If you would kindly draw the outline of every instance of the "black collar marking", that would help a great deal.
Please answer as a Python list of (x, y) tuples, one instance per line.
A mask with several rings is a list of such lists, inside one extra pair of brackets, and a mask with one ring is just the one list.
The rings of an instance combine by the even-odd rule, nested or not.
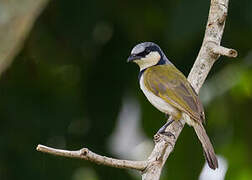
[(147, 68), (144, 69), (139, 72), (138, 79), (140, 82), (141, 76), (142, 76), (144, 72)]
[(164, 60), (164, 59), (162, 55), (159, 61), (156, 65), (163, 65), (168, 63)]

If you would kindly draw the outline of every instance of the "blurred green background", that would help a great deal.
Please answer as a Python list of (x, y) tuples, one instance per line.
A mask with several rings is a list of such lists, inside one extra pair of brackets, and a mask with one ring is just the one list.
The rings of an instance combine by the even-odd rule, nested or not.
[[(126, 60), (133, 46), (140, 42), (147, 41), (153, 41), (160, 45), (167, 57), (187, 76), (200, 48), (208, 15), (209, 1), (196, 0), (156, 1), (105, 1), (59, 0), (50, 2), (36, 21), (24, 44), (24, 46), (8, 70), (1, 76), (0, 83), (0, 180), (7, 180), (18, 179), (22, 180), (35, 179), (83, 180), (140, 179), (139, 175), (133, 171), (124, 170), (101, 166), (85, 161), (52, 156), (35, 151), (37, 144), (42, 144), (62, 149), (76, 150), (86, 146), (98, 154), (128, 159), (142, 159), (146, 157), (152, 148), (152, 138), (155, 133), (165, 122), (165, 117), (148, 102), (139, 88), (137, 77), (138, 73), (138, 66), (131, 64), (127, 64)], [(235, 1), (231, 0), (222, 45), (233, 48), (239, 51), (239, 57), (235, 59), (221, 57), (214, 65), (200, 93), (201, 98), (204, 104), (207, 121), (207, 131), (221, 160), (221, 169), (213, 173), (208, 169), (204, 170), (208, 175), (202, 176), (202, 170), (205, 162), (200, 144), (192, 128), (186, 126), (178, 140), (174, 151), (169, 158), (163, 171), (161, 180), (172, 179), (180, 180), (190, 179), (210, 180), (211, 173), (220, 175), (219, 179), (246, 180), (252, 180), (252, 120), (251, 116), (252, 102), (252, 12), (252, 0)], [(218, 180), (217, 175), (214, 179)]]

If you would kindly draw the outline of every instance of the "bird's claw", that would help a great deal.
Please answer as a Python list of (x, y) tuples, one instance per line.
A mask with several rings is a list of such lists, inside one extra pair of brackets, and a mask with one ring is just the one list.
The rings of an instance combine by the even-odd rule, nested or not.
[(169, 132), (164, 131), (162, 132), (157, 132), (154, 136), (154, 141), (157, 142), (160, 140), (162, 135), (169, 137), (174, 137), (172, 138), (176, 139), (175, 135), (172, 133), (168, 131)]
[(176, 139), (175, 135), (172, 133), (168, 131), (168, 132), (165, 131), (160, 134), (162, 134), (169, 137), (174, 137), (172, 138)]

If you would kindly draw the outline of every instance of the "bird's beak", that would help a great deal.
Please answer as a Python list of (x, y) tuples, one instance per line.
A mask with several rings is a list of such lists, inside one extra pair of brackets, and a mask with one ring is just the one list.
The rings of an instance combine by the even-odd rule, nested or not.
[(142, 57), (135, 55), (137, 54), (133, 54), (128, 57), (127, 62), (131, 62), (138, 59), (141, 59)]

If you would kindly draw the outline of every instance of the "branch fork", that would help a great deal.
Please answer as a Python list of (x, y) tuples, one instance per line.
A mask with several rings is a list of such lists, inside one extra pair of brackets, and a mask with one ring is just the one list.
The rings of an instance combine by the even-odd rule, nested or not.
[[(159, 180), (161, 173), (163, 167), (166, 161), (170, 154), (173, 150), (177, 140), (184, 126), (185, 122), (182, 118), (180, 121), (174, 121), (171, 125), (167, 127), (166, 132), (171, 132), (175, 137), (169, 137), (161, 135), (154, 137), (155, 146), (152, 152), (146, 161), (139, 161), (121, 160), (107, 157), (99, 155), (91, 151), (86, 148), (81, 149), (77, 151), (71, 151), (56, 149), (40, 145), (37, 146), (37, 150), (45, 153), (54, 154), (52, 155), (88, 160), (95, 163), (113, 167), (118, 168), (134, 169), (140, 172), (142, 176), (142, 180)], [(198, 93), (214, 63), (221, 55), (229, 57), (236, 57), (238, 53), (236, 50), (224, 47), (220, 45), (223, 32), (227, 15), (228, 3), (229, 0), (211, 0), (208, 21), (206, 27), (205, 34), (201, 48), (194, 64), (188, 77), (188, 80), (191, 84), (197, 93)]]
[(229, 57), (233, 58), (237, 57), (238, 54), (236, 50), (228, 48), (218, 45), (213, 42), (207, 42), (207, 47), (209, 48), (210, 52), (213, 56), (217, 56), (219, 57), (220, 55)]

